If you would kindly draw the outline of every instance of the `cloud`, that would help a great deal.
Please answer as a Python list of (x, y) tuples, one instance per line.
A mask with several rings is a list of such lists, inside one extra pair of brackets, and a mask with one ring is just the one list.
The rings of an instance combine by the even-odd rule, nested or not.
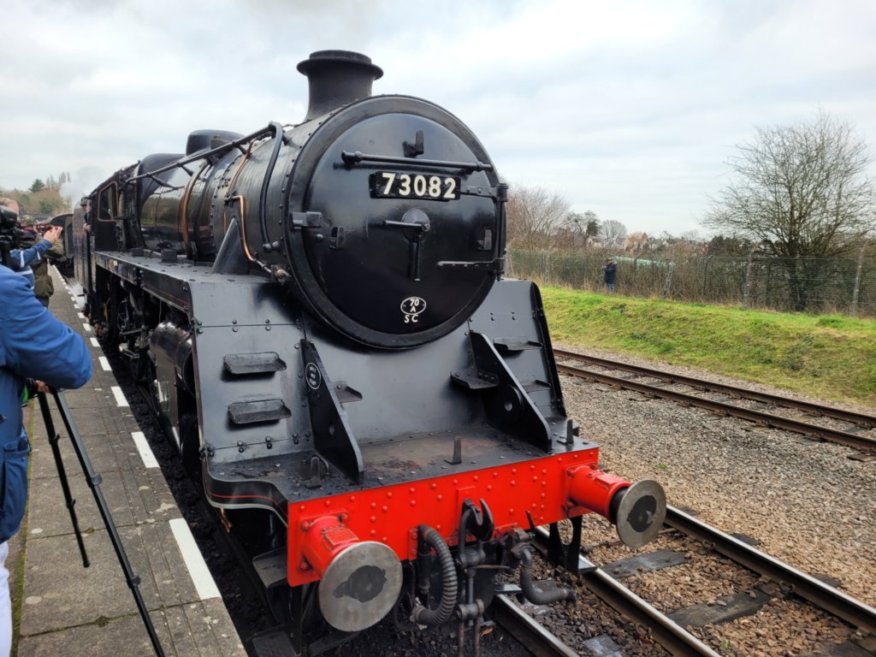
[(189, 131), (215, 127), (248, 134), (272, 120), (296, 123), (306, 113), (307, 82), (294, 67), (312, 51), (334, 47), (364, 52), (386, 71), (374, 93), (399, 93), (426, 98), (446, 107), (469, 125), (493, 157), (502, 175), (517, 185), (539, 184), (567, 197), (577, 211), (592, 209), (604, 218), (621, 220), (632, 230), (681, 232), (693, 228), (727, 178), (726, 159), (760, 127), (811, 119), (819, 108), (855, 126), (869, 143), (876, 143), (876, 100), (872, 93), (872, 72), (876, 66), (876, 4), (869, 0), (779, 0), (705, 4), (686, 0), (596, 2), (592, 0), (450, 0), (440, 5), (389, 0), (252, 1), (12, 0), (4, 5), (5, 39), (0, 81), (4, 96), (0, 134), (6, 157), (0, 158), (0, 187), (27, 187), (38, 177), (95, 169), (104, 176), (153, 152), (181, 152)]

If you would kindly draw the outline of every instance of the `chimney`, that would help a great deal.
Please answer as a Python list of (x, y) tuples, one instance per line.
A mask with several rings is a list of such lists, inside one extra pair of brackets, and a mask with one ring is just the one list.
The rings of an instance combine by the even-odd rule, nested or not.
[(296, 69), (309, 78), (309, 107), (305, 120), (310, 120), (353, 101), (371, 96), (373, 81), (383, 76), (382, 69), (371, 63), (371, 58), (358, 53), (340, 50), (324, 50), (312, 53), (308, 59), (299, 63)]

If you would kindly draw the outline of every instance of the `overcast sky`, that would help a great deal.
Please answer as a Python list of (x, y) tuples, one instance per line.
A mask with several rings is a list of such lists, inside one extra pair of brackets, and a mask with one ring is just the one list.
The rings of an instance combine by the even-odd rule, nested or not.
[(721, 2), (608, 0), (454, 0), (423, 2), (412, 0), (227, 0), (5, 0), (0, 11), (3, 20), (0, 53), (0, 188), (27, 188), (37, 179), (71, 173), (75, 198), (114, 171), (153, 152), (181, 152), (190, 130), (215, 127), (248, 134), (272, 121), (298, 123), (305, 115), (307, 83), (294, 66), (316, 49), (348, 49), (365, 53), (385, 71), (373, 92), (422, 96), (447, 108), (474, 129), (509, 184), (543, 187), (566, 198), (573, 210), (623, 222), (630, 231), (683, 233), (697, 229), (712, 200), (728, 181), (727, 159), (760, 128), (813, 120), (820, 110), (852, 125), (876, 156), (876, 0), (746, 0)]

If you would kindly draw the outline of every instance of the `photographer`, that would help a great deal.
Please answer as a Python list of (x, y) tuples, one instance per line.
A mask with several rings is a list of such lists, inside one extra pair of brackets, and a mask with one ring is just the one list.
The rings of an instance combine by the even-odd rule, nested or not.
[[(4, 475), (0, 481), (0, 657), (9, 657), (12, 634), (11, 606), (8, 577), (5, 561), (8, 554), (7, 542), (19, 528), (26, 505), (29, 445), (23, 424), (23, 415), (20, 401), (27, 378), (39, 380), (52, 387), (77, 388), (85, 384), (92, 375), (91, 359), (83, 339), (49, 313), (37, 300), (25, 276), (15, 273), (5, 266), (0, 265), (0, 471)], [(15, 224), (4, 211), (0, 228), (0, 246), (12, 244), (10, 236)]]
[(24, 242), (35, 238), (35, 235), (28, 235), (26, 231), (19, 231), (18, 248), (14, 248), (9, 251), (5, 264), (11, 269), (25, 277), (33, 289), (35, 281), (35, 276), (32, 268), (43, 262), (48, 253), (59, 239), (62, 231), (62, 227), (52, 226), (45, 234), (41, 240), (26, 248), (21, 248)]

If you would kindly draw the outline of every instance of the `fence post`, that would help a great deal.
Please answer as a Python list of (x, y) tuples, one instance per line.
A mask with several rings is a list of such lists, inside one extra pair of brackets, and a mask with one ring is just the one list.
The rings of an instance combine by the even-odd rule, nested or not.
[(703, 275), (702, 287), (700, 300), (704, 301), (707, 299), (708, 273), (710, 261), (712, 257), (711, 255), (707, 255), (704, 260)]
[(866, 247), (862, 246), (859, 253), (854, 284), (851, 309), (851, 317), (857, 317), (857, 313), (859, 300), (859, 295), (862, 273), (864, 257)]
[(664, 299), (668, 298), (671, 291), (672, 280), (674, 268), (674, 263), (670, 262), (668, 269), (667, 275), (665, 280), (662, 294), (662, 298)]
[(748, 254), (744, 287), (743, 292), (743, 308), (750, 308), (751, 276), (753, 265), (753, 258), (754, 248)]
[(544, 279), (545, 285), (550, 285), (550, 255), (551, 255), (549, 251), (546, 252), (542, 252), (544, 253), (544, 263), (545, 261), (544, 270)]

